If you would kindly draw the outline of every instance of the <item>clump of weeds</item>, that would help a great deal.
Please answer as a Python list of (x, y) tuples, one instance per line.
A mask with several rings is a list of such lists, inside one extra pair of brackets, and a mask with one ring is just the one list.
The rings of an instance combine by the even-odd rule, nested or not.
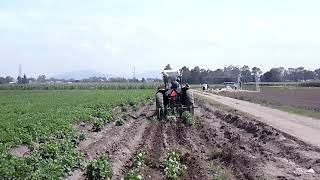
[(139, 150), (136, 154), (133, 159), (134, 163), (133, 164), (133, 168), (128, 172), (127, 173), (124, 178), (126, 180), (142, 180), (143, 178), (143, 177), (140, 170), (145, 163), (146, 159), (146, 155), (144, 150)]
[(194, 125), (195, 123), (194, 117), (193, 117), (192, 113), (188, 112), (190, 111), (186, 111), (182, 113), (182, 118), (185, 123), (190, 126)]
[(165, 169), (164, 168), (165, 177), (168, 179), (176, 179), (184, 174), (185, 170), (186, 170), (186, 166), (181, 163), (181, 152), (177, 150), (171, 150), (167, 153), (167, 157), (164, 163)]
[(87, 180), (94, 180), (107, 179), (111, 179), (113, 175), (113, 174), (109, 157), (105, 155), (103, 155), (96, 159), (92, 160), (87, 167), (85, 175)]

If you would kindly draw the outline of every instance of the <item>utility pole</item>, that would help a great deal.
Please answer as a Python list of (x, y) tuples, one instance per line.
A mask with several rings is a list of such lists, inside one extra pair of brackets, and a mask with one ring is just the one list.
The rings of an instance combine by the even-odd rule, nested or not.
[(256, 91), (260, 92), (260, 78), (256, 73), (255, 77), (256, 85)]
[(242, 89), (242, 85), (241, 78), (241, 74), (238, 74), (238, 85), (240, 89), (241, 91)]
[(133, 78), (135, 81), (136, 77), (136, 70), (134, 65), (133, 67)]
[(22, 77), (22, 67), (20, 63), (19, 66), (19, 76)]

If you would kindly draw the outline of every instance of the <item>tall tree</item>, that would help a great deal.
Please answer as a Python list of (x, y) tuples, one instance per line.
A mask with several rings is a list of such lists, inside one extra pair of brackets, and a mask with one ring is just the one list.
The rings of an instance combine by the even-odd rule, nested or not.
[(23, 78), (22, 79), (22, 84), (26, 84), (30, 82), (29, 81), (26, 75), (24, 74)]
[(200, 66), (198, 66), (194, 67), (190, 72), (190, 76), (191, 74), (190, 81), (191, 83), (196, 84), (202, 83), (201, 80), (201, 71), (199, 67)]
[(260, 77), (262, 73), (261, 69), (257, 67), (253, 67), (251, 70), (252, 74), (252, 81), (256, 81), (256, 77)]
[(312, 80), (316, 78), (317, 77), (315, 72), (313, 71), (308, 70), (304, 70), (303, 74), (304, 78), (305, 81), (310, 80)]
[(10, 76), (6, 76), (5, 80), (6, 78), (6, 83), (9, 83), (14, 81), (14, 78)]
[(242, 67), (241, 70), (241, 81), (244, 82), (248, 82), (252, 81), (252, 77), (251, 72), (249, 66), (246, 65)]
[(314, 71), (317, 76), (318, 79), (320, 79), (320, 68), (318, 69), (317, 69)]
[(269, 71), (263, 74), (261, 80), (261, 81), (266, 82), (279, 82), (283, 81), (284, 73), (284, 68), (280, 67), (281, 68), (273, 68)]
[(6, 84), (6, 79), (4, 77), (0, 77), (0, 84)]
[(191, 80), (191, 73), (189, 69), (190, 68), (188, 68), (185, 66), (180, 69), (180, 70), (182, 73), (182, 82), (185, 83), (191, 83), (190, 78)]
[(256, 67), (253, 67), (251, 70), (252, 74), (255, 76), (260, 76), (262, 72), (260, 68)]
[(39, 77), (38, 75), (37, 81), (38, 83), (42, 83), (46, 82), (46, 76), (44, 75), (40, 75)]
[(169, 65), (171, 64), (167, 64), (164, 69), (165, 70), (172, 70), (171, 66)]
[(18, 76), (17, 79), (17, 83), (19, 84), (23, 84), (22, 78), (23, 79), (21, 76)]

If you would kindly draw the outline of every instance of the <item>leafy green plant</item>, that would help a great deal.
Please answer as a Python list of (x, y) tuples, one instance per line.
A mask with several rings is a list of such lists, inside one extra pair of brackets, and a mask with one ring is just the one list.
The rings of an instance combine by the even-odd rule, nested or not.
[(105, 126), (105, 122), (103, 120), (96, 118), (94, 121), (93, 126), (93, 130), (97, 132), (101, 131), (104, 127)]
[(186, 170), (186, 166), (181, 163), (181, 153), (177, 150), (170, 150), (167, 155), (167, 157), (164, 163), (165, 168), (164, 170), (166, 178), (171, 179), (175, 179), (182, 175), (185, 170)]
[(113, 121), (115, 117), (115, 115), (110, 111), (106, 110), (102, 108), (98, 108), (94, 111), (92, 116), (103, 120), (106, 122), (109, 121)]
[(135, 106), (132, 106), (132, 110), (134, 111), (138, 111), (139, 109), (137, 105), (133, 105)]
[(126, 121), (127, 120), (129, 119), (129, 115), (127, 114), (123, 114), (122, 117), (122, 119)]
[(146, 155), (144, 150), (139, 150), (135, 156), (134, 157), (134, 164), (136, 167), (140, 167), (144, 165), (145, 163), (146, 158), (145, 155)]
[(116, 122), (116, 126), (122, 126), (124, 123), (125, 122), (121, 119), (118, 119)]
[(188, 111), (184, 111), (182, 114), (182, 118), (187, 125), (191, 126), (195, 124), (194, 118), (192, 114), (193, 113), (191, 113)]
[(142, 180), (143, 178), (143, 177), (138, 169), (133, 169), (131, 170), (125, 175), (124, 180)]
[(127, 107), (123, 106), (121, 108), (122, 113), (123, 112), (127, 112)]
[(167, 120), (172, 123), (174, 123), (178, 120), (177, 119), (175, 115), (169, 115), (168, 117), (167, 115)]
[(94, 180), (107, 179), (111, 179), (113, 175), (113, 174), (110, 161), (108, 156), (104, 155), (103, 155), (96, 159), (92, 160), (88, 166), (87, 167), (85, 175), (87, 180)]
[(56, 143), (47, 143), (43, 145), (40, 150), (40, 155), (41, 153), (42, 158), (47, 159), (51, 158), (52, 159), (56, 159), (59, 153), (60, 149), (59, 145)]
[(80, 140), (78, 141), (83, 141), (87, 139), (85, 134), (81, 133), (78, 138)]
[(130, 106), (132, 106), (136, 105), (136, 102), (132, 100), (130, 100), (129, 103)]
[(144, 150), (138, 150), (136, 154), (133, 159), (133, 169), (132, 169), (126, 174), (124, 179), (127, 180), (139, 180), (143, 179), (143, 177), (139, 169), (145, 164), (146, 159), (146, 155)]

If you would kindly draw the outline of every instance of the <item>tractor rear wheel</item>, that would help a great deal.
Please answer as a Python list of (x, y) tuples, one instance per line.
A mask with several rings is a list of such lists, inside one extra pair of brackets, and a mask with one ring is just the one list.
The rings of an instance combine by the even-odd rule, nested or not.
[(159, 92), (156, 95), (156, 111), (158, 120), (161, 120), (163, 118), (164, 114), (164, 103), (163, 94)]
[(185, 95), (186, 99), (186, 103), (188, 104), (186, 104), (189, 108), (189, 106), (193, 106), (194, 104), (194, 98), (193, 93), (190, 89), (186, 91), (186, 97)]
[(188, 111), (192, 114), (194, 115), (194, 98), (193, 93), (189, 88), (186, 92), (186, 97), (185, 95), (186, 99), (186, 104), (188, 107)]

